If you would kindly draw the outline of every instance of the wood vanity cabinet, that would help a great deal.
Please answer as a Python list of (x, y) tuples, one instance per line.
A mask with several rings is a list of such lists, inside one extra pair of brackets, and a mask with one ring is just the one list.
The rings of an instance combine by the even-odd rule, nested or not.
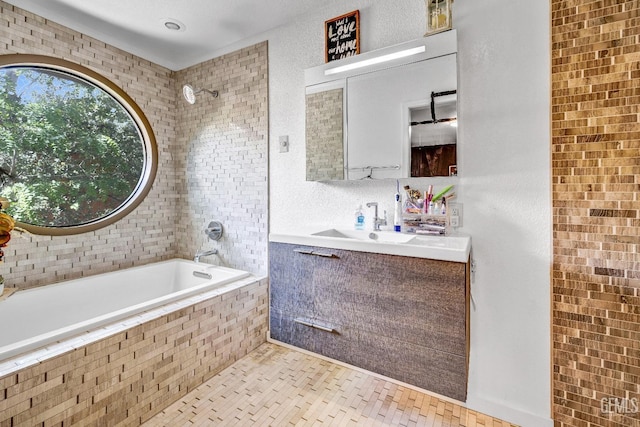
[(462, 263), (271, 242), (270, 247), (270, 331), (272, 339), (286, 343), (462, 401), (466, 400), (469, 338), (469, 263)]

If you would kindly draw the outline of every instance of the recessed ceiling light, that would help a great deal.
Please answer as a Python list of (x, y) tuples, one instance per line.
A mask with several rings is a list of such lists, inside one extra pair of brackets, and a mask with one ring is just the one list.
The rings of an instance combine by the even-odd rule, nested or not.
[(161, 20), (162, 23), (166, 29), (173, 31), (177, 31), (182, 32), (186, 30), (186, 26), (183, 23), (176, 19), (170, 18), (166, 18)]

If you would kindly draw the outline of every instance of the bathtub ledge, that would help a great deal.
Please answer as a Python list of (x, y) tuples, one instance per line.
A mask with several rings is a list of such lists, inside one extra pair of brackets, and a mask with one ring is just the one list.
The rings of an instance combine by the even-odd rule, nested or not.
[(0, 362), (0, 379), (15, 372), (40, 363), (44, 361), (116, 334), (130, 328), (164, 316), (169, 313), (194, 305), (206, 300), (217, 297), (225, 293), (250, 284), (257, 283), (268, 278), (251, 275), (245, 278), (224, 285), (212, 290), (139, 313), (129, 318), (115, 322), (106, 326), (51, 344), (43, 348), (34, 350), (26, 354), (17, 356)]

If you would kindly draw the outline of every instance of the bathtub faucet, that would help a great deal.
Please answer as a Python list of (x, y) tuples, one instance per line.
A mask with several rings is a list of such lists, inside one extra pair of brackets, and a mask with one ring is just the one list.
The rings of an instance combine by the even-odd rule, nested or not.
[(194, 260), (196, 263), (200, 261), (200, 257), (205, 256), (213, 255), (218, 253), (218, 250), (216, 249), (211, 249), (213, 250), (199, 251), (197, 252), (194, 257)]

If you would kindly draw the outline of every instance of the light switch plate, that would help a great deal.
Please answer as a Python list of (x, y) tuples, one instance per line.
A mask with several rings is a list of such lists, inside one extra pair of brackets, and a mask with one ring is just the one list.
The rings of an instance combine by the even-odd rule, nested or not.
[(279, 137), (279, 141), (280, 153), (284, 153), (289, 151), (289, 139), (288, 135), (284, 135)]

